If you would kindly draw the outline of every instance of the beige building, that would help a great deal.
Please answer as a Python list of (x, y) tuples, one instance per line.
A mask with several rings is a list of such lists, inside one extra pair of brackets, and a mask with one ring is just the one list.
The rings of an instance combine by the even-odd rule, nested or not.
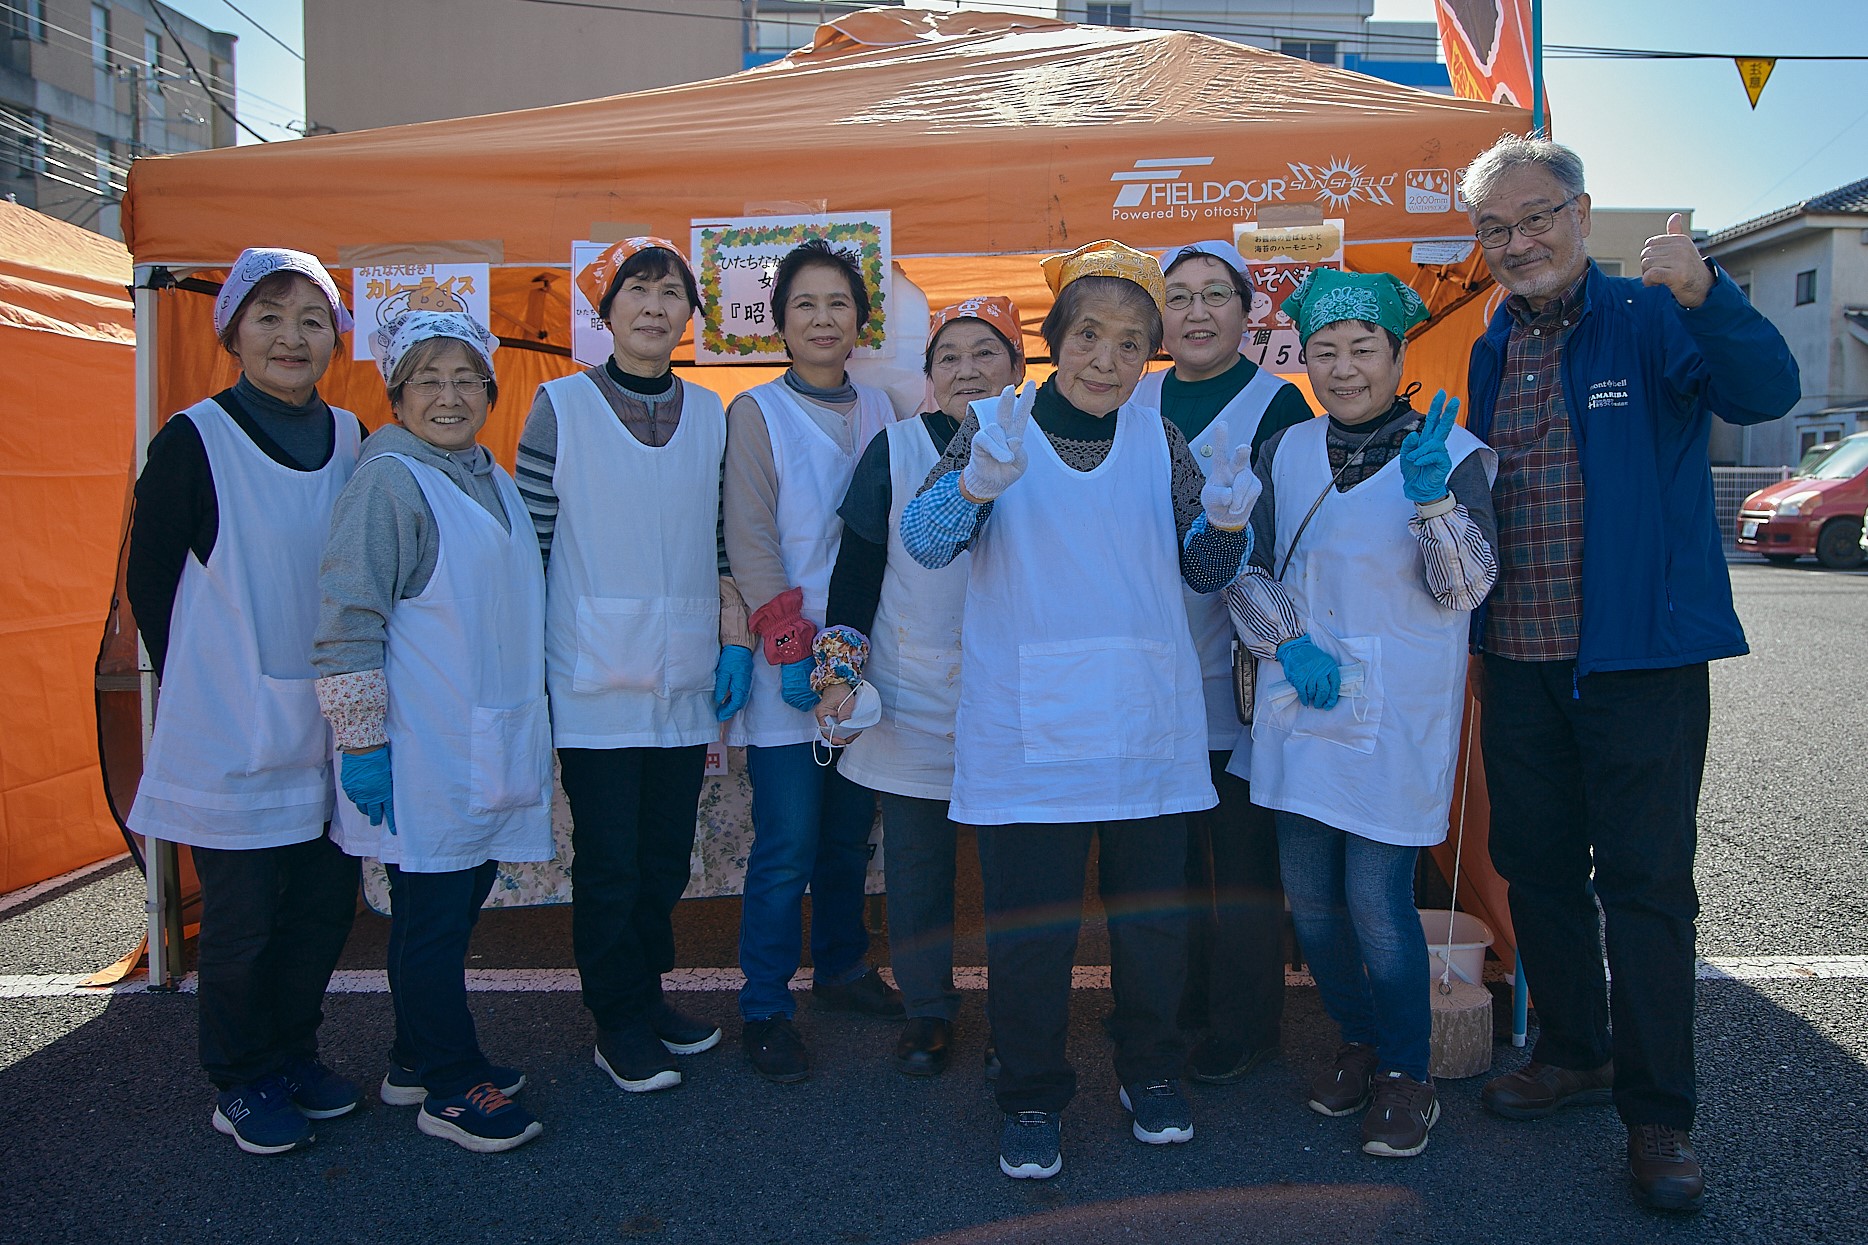
[(214, 31), (153, 0), (0, 0), (0, 193), (11, 200), (110, 236), (119, 237), (118, 206), (130, 161), (137, 156), (181, 152), (234, 144), (235, 36)]
[(1677, 210), (1687, 216), (1687, 228), (1691, 230), (1692, 208), (1608, 208), (1591, 205), (1591, 232), (1586, 244), (1588, 252), (1608, 276), (1638, 277), (1641, 273), (1640, 258), (1647, 240), (1664, 232), (1671, 214)]

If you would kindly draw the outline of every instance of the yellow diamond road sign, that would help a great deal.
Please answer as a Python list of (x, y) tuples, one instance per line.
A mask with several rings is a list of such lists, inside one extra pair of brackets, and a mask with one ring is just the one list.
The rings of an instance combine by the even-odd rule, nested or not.
[(1751, 107), (1755, 110), (1762, 91), (1772, 73), (1776, 62), (1775, 58), (1739, 57), (1734, 59), (1750, 101)]

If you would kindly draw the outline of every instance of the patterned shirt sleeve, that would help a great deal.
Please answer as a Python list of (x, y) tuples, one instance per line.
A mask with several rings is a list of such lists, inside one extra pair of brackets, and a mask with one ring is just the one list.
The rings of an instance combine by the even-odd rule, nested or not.
[(1484, 600), (1498, 578), (1496, 551), (1496, 523), (1490, 486), (1476, 453), (1456, 466), (1449, 479), (1449, 499), (1424, 508), (1408, 521), (1421, 549), (1426, 590), (1445, 608), (1458, 611), (1473, 610)]
[(1197, 593), (1208, 594), (1220, 591), (1237, 575), (1252, 546), (1251, 526), (1231, 532), (1211, 527), (1206, 520), (1200, 497), (1206, 479), (1188, 447), (1184, 436), (1172, 422), (1162, 417), (1171, 459), (1171, 486), (1180, 551), (1180, 568), (1183, 580)]
[(972, 543), (991, 511), (991, 503), (975, 503), (961, 494), (959, 471), (950, 471), (935, 479), (904, 507), (900, 523), (903, 546), (917, 562), (930, 569), (945, 567)]
[(384, 670), (376, 668), (322, 677), (316, 680), (315, 688), (322, 713), (332, 726), (336, 745), (341, 749), (371, 749), (386, 742), (387, 689)]
[(559, 510), (559, 501), (554, 484), (557, 443), (557, 419), (548, 392), (541, 386), (538, 390), (522, 431), (516, 450), (514, 480), (532, 522), (543, 558), (548, 563)]

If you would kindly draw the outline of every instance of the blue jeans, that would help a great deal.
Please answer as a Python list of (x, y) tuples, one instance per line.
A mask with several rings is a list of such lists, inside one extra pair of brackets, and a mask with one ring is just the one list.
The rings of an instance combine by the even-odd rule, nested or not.
[(1427, 945), (1414, 904), (1413, 881), (1418, 848), (1379, 843), (1301, 815), (1280, 811), (1275, 814), (1282, 875), (1298, 937), (1327, 1012), (1338, 1024), (1344, 1041), (1377, 1047), (1380, 1072), (1399, 1071), (1418, 1081), (1428, 1080), (1431, 1023)]
[(792, 1016), (796, 1009), (788, 985), (802, 958), (802, 900), (808, 883), (812, 897), (811, 949), (814, 981), (840, 985), (867, 973), (868, 934), (863, 920), (864, 886), (876, 806), (874, 793), (843, 778), (834, 766), (822, 767), (815, 763), (810, 742), (795, 745), (747, 748), (755, 836), (744, 880), (739, 956), (746, 983), (739, 998), (744, 1020)]

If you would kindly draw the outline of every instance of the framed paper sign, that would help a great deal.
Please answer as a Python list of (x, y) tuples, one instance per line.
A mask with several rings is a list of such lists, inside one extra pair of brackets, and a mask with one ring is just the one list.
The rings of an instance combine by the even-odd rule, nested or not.
[(892, 288), (889, 215), (887, 211), (806, 216), (773, 216), (692, 222), (692, 248), (702, 302), (702, 321), (694, 347), (698, 364), (783, 360), (787, 354), (773, 321), (770, 304), (773, 274), (780, 259), (796, 246), (814, 237), (857, 253), (872, 304), (869, 320), (859, 331), (855, 357), (873, 357), (885, 353), (885, 329)]

